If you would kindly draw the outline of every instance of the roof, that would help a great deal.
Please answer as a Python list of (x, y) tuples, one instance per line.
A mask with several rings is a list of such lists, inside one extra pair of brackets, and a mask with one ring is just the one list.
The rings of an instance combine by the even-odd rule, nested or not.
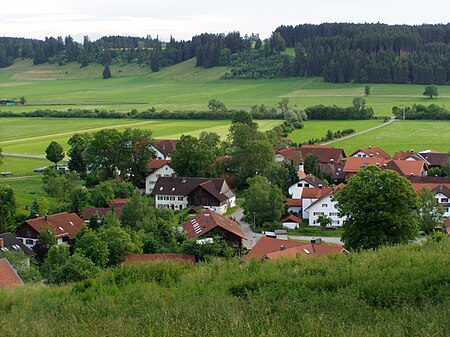
[(285, 202), (286, 207), (287, 206), (294, 207), (301, 207), (302, 205), (302, 199), (288, 198), (287, 198)]
[(337, 192), (341, 190), (345, 187), (345, 184), (342, 183), (337, 186), (333, 188), (332, 189), (329, 193), (323, 195), (317, 200), (311, 204), (307, 207), (304, 209), (306, 210), (311, 208), (312, 206), (317, 204), (321, 202), (321, 200), (328, 196), (333, 195)]
[(436, 166), (440, 167), (443, 166), (449, 155), (446, 153), (430, 152), (426, 151), (428, 152), (419, 152), (420, 155), (426, 160), (427, 160), (430, 166)]
[(219, 227), (240, 237), (246, 240), (248, 239), (244, 232), (241, 230), (240, 226), (237, 222), (215, 212), (211, 210), (207, 210), (202, 213), (197, 215), (191, 219), (186, 221), (182, 224), (183, 228), (186, 233), (188, 239), (193, 239), (201, 236), (207, 233), (214, 228)]
[(1, 260), (0, 258), (0, 288), (5, 287), (15, 286), (23, 284), (23, 281), (14, 269), (6, 258), (2, 258)]
[(333, 191), (333, 189), (331, 188), (304, 188), (302, 191), (301, 199), (319, 199), (323, 196)]
[(21, 250), (25, 255), (30, 256), (35, 256), (36, 254), (27, 246), (20, 240), (16, 238), (16, 236), (10, 233), (2, 233), (4, 234), (0, 234), (0, 239), (3, 239), (3, 247), (7, 249), (9, 251), (17, 251)]
[(166, 254), (129, 254), (124, 257), (122, 262), (127, 263), (150, 262), (160, 260), (164, 260), (180, 262), (185, 262), (195, 264), (195, 256), (186, 254), (178, 254), (168, 253)]
[(24, 224), (28, 225), (34, 229), (37, 233), (41, 233), (44, 228), (49, 227), (55, 231), (57, 237), (65, 237), (63, 236), (74, 237), (79, 232), (84, 224), (83, 220), (75, 213), (69, 213), (65, 212), (61, 213), (37, 218), (24, 221), (22, 225)]
[(299, 155), (304, 159), (308, 154), (316, 154), (318, 157), (321, 163), (335, 162), (339, 162), (341, 159), (346, 157), (344, 150), (341, 148), (334, 148), (333, 146), (313, 145), (304, 145), (300, 147), (294, 147), (274, 148), (277, 154), (281, 155), (287, 159), (293, 161), (297, 160)]
[(450, 177), (445, 177), (425, 176), (426, 177), (418, 176), (407, 176), (406, 178), (414, 184), (415, 183), (420, 183), (431, 184), (429, 183), (438, 184), (450, 184)]
[(424, 169), (425, 162), (421, 160), (416, 160), (412, 161), (406, 160), (391, 160), (386, 163), (386, 164), (385, 168), (391, 170), (395, 171), (402, 175), (407, 176), (421, 176)]
[(359, 170), (368, 166), (375, 166), (382, 167), (387, 161), (387, 160), (383, 158), (371, 157), (349, 157), (346, 161), (345, 165), (343, 169), (343, 172), (348, 173), (357, 173)]
[(416, 160), (420, 160), (425, 161), (428, 166), (429, 162), (419, 153), (417, 153), (413, 151), (399, 151), (394, 154), (393, 159), (398, 160), (408, 160), (409, 158), (409, 161)]
[(350, 156), (352, 157), (358, 153), (361, 152), (363, 152), (366, 156), (371, 157), (375, 157), (387, 159), (391, 159), (391, 156), (381, 148), (379, 147), (370, 147), (366, 148), (360, 148), (354, 151)]
[(322, 187), (326, 186), (325, 182), (324, 182), (320, 179), (312, 174), (307, 174), (305, 178), (301, 179), (301, 181), (304, 181), (315, 187), (319, 187), (322, 186)]
[(156, 139), (155, 142), (154, 147), (166, 157), (170, 157), (172, 153), (176, 148), (177, 141), (176, 140), (172, 140)]
[(314, 250), (312, 244), (290, 240), (283, 240), (266, 237), (262, 237), (243, 259), (244, 263), (252, 259), (275, 259), (285, 257), (295, 258), (301, 256), (313, 256), (315, 251), (315, 256), (321, 256), (329, 254), (338, 254), (346, 251), (342, 246), (331, 246), (324, 244), (314, 244)]
[(342, 162), (337, 162), (323, 163), (319, 164), (322, 171), (330, 175), (331, 175), (332, 179), (337, 180), (345, 180), (347, 175), (347, 173), (343, 171), (346, 161), (340, 161)]
[(203, 178), (181, 177), (158, 177), (152, 193), (155, 195), (167, 195), (184, 196), (188, 195), (196, 189), (200, 187), (220, 201), (224, 201), (234, 196), (234, 192), (229, 189), (224, 178)]
[(282, 223), (289, 222), (293, 222), (301, 224), (302, 223), (302, 219), (296, 216), (291, 214), (292, 215), (290, 215), (286, 217), (279, 221)]
[(152, 159), (154, 160), (150, 160), (149, 164), (149, 168), (153, 171), (152, 172), (156, 170), (161, 168), (166, 165), (171, 166), (172, 162), (171, 160), (162, 160)]
[(108, 202), (108, 205), (111, 207), (120, 205), (122, 206), (129, 202), (132, 199), (128, 198), (124, 198), (120, 199), (113, 199)]

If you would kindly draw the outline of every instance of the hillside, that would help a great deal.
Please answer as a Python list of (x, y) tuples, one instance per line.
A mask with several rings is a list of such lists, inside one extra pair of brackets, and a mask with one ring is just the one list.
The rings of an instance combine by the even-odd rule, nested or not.
[(0, 290), (0, 335), (7, 336), (154, 336), (355, 336), (430, 336), (437, 337), (449, 335), (448, 316), (450, 275), (448, 271), (450, 242), (445, 242), (387, 248), (374, 252), (356, 253), (350, 256), (336, 256), (328, 258), (240, 264), (238, 260), (232, 261), (216, 260), (191, 266), (163, 262), (140, 265), (129, 265), (106, 271), (94, 280), (57, 287), (29, 285), (12, 290)]

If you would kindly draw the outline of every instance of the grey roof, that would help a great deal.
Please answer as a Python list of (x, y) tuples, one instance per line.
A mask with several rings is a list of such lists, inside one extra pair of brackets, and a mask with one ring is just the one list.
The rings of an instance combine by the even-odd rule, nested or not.
[(36, 254), (29, 248), (18, 239), (13, 234), (9, 233), (2, 233), (4, 234), (0, 234), (0, 239), (2, 238), (4, 242), (3, 241), (3, 246), (9, 251), (17, 251), (21, 250), (25, 254), (28, 256), (35, 256)]

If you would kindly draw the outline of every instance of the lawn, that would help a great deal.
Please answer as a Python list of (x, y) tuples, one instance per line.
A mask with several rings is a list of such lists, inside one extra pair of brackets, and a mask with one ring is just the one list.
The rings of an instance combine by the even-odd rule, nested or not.
[[(349, 106), (355, 96), (364, 95), (364, 84), (348, 83), (344, 84), (326, 83), (319, 77), (264, 80), (220, 80), (220, 76), (230, 69), (225, 67), (205, 69), (195, 67), (194, 59), (163, 69), (157, 73), (151, 73), (148, 69), (134, 65), (120, 66), (112, 65), (113, 78), (106, 80), (101, 79), (102, 66), (92, 65), (81, 69), (75, 63), (64, 66), (48, 65), (31, 66), (30, 60), (17, 61), (13, 66), (0, 70), (0, 85), (3, 97), (16, 98), (23, 96), (27, 98), (27, 105), (15, 107), (1, 107), (0, 110), (10, 110), (14, 112), (34, 110), (38, 108), (63, 109), (80, 107), (92, 109), (113, 109), (117, 111), (128, 111), (132, 109), (145, 110), (153, 106), (158, 109), (181, 110), (186, 109), (205, 110), (209, 100), (214, 98), (223, 101), (228, 107), (237, 109), (242, 108), (247, 109), (256, 104), (264, 104), (268, 106), (275, 106), (281, 97), (289, 97), (291, 104), (303, 108), (317, 104)], [(374, 107), (376, 116), (391, 115), (392, 105), (430, 104), (430, 100), (422, 96), (424, 85), (374, 84), (370, 94), (367, 98), (367, 104)], [(440, 104), (450, 106), (450, 86), (439, 86), (440, 96), (432, 101)]]
[[(53, 165), (52, 163), (45, 159), (39, 159), (18, 157), (4, 156), (2, 160), (3, 164), (0, 167), (0, 172), (12, 172), (12, 175), (7, 178), (12, 178), (24, 176), (42, 175), (42, 173), (33, 172), (34, 169), (46, 166)], [(7, 179), (0, 177), (0, 182)]]
[(432, 149), (437, 151), (446, 152), (450, 152), (450, 121), (397, 121), (385, 127), (360, 135), (344, 140), (338, 140), (330, 145), (344, 148), (348, 154), (359, 147), (379, 146), (392, 155), (397, 151), (403, 150), (406, 151), (413, 150), (418, 151), (428, 149)]

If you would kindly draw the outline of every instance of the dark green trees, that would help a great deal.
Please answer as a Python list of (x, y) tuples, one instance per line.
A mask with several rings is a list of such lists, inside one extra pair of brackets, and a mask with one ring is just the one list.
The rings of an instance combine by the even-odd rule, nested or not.
[(108, 79), (112, 77), (109, 64), (105, 64), (105, 65), (104, 69), (102, 73), (103, 79)]
[(431, 86), (426, 86), (423, 93), (423, 96), (426, 96), (431, 99), (439, 95), (437, 86), (433, 85), (429, 85)]
[(46, 158), (50, 161), (54, 163), (56, 168), (58, 162), (59, 162), (63, 159), (65, 154), (62, 146), (58, 143), (54, 141), (52, 141), (48, 146), (46, 149)]
[(418, 233), (420, 199), (417, 193), (412, 187), (409, 181), (394, 171), (388, 170), (381, 170), (376, 167), (369, 167), (360, 171), (350, 179), (348, 183), (335, 197), (338, 202), (338, 207), (341, 217), (346, 215), (347, 219), (344, 224), (344, 232), (342, 239), (346, 247), (353, 250), (378, 248), (383, 245), (388, 245), (404, 243), (414, 239)]

